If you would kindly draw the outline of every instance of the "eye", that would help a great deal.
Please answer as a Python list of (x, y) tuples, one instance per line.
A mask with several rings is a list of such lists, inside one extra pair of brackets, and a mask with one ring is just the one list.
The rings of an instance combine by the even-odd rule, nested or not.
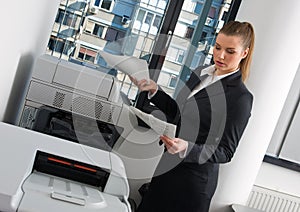
[(235, 52), (236, 51), (230, 49), (226, 51), (230, 54), (234, 54)]
[(220, 46), (216, 45), (215, 44), (215, 49), (220, 50), (222, 48)]

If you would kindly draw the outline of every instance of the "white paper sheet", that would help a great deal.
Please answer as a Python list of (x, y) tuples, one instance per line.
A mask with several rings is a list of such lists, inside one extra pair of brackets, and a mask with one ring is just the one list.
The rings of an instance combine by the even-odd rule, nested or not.
[(130, 110), (135, 114), (142, 120), (150, 127), (159, 135), (165, 135), (171, 138), (175, 138), (176, 129), (176, 125), (168, 123), (157, 118), (150, 114), (148, 114), (132, 106), (130, 106)]
[(114, 68), (137, 79), (138, 81), (144, 79), (146, 79), (149, 83), (149, 74), (148, 65), (146, 61), (146, 60), (135, 58), (137, 57), (122, 55), (114, 55), (100, 50), (99, 53), (111, 68)]

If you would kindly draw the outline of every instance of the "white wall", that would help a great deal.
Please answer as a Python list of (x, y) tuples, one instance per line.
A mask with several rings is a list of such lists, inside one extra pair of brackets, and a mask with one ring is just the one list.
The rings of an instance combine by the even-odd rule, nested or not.
[[(228, 205), (236, 203), (245, 205), (258, 173), (259, 177), (257, 181), (261, 186), (275, 187), (275, 181), (267, 184), (268, 179), (276, 179), (281, 181), (281, 186), (285, 185), (285, 190), (294, 189), (284, 182), (289, 180), (294, 180), (299, 173), (291, 175), (284, 174), (286, 170), (272, 165), (272, 173), (269, 174), (270, 166), (264, 166), (260, 169), (263, 157), (267, 149), (294, 77), (296, 73), (300, 60), (300, 53), (299, 55), (300, 44), (299, 40), (300, 36), (299, 20), (300, 20), (300, 0), (263, 0), (243, 0), (237, 16), (237, 20), (251, 22), (254, 26), (256, 34), (256, 41), (253, 65), (248, 83), (248, 87), (252, 92), (254, 96), (254, 103), (252, 113), (249, 124), (246, 130), (232, 162), (221, 167), (219, 184), (212, 203), (211, 211), (215, 212), (220, 211), (229, 211)], [(279, 172), (278, 178), (272, 174)]]
[(280, 192), (289, 194), (295, 196), (300, 197), (300, 173), (295, 171), (280, 167), (267, 163), (263, 163), (261, 167), (257, 177), (255, 181), (255, 185), (263, 187), (274, 190)]
[[(0, 57), (2, 59), (1, 63), (0, 80), (0, 97), (1, 101), (0, 108), (0, 121), (3, 121), (4, 115), (9, 99), (10, 94), (12, 90), (14, 79), (18, 69), (18, 78), (15, 82), (21, 82), (21, 77), (23, 77), (25, 72), (30, 73), (30, 69), (35, 58), (44, 52), (46, 48), (53, 25), (59, 4), (59, 0), (28, 0), (24, 1), (8, 1), (2, 2), (1, 7), (2, 9), (0, 15), (1, 25), (0, 42), (1, 46)], [(13, 105), (8, 106), (13, 108)]]

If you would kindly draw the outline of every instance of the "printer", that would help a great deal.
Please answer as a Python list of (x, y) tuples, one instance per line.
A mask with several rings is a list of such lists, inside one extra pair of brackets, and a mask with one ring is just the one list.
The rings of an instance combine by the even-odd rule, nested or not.
[(159, 144), (159, 135), (150, 128), (140, 126), (139, 121), (135, 114), (130, 110), (130, 106), (120, 91), (120, 83), (116, 77), (92, 68), (77, 64), (45, 54), (37, 58), (33, 67), (32, 73), (28, 82), (28, 88), (24, 97), (18, 117), (16, 125), (25, 128), (70, 141), (75, 143), (84, 145), (116, 154), (123, 162), (130, 189), (130, 198), (137, 203), (140, 201), (141, 197), (138, 190), (144, 183), (149, 182), (164, 151), (164, 147)]
[(79, 212), (103, 211), (108, 212), (127, 212), (131, 211), (130, 205), (128, 201), (129, 189), (124, 166), (120, 158), (114, 153), (102, 150), (51, 136), (6, 123), (0, 122), (1, 144), (3, 146), (0, 150), (0, 165), (1, 169), (0, 186), (0, 211), (7, 212), (42, 212), (53, 211), (64, 212), (66, 211)]

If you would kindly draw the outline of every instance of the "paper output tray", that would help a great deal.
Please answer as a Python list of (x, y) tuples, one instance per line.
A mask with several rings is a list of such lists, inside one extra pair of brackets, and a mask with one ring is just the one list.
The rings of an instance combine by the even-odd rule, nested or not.
[(19, 212), (46, 212), (50, 211), (63, 212), (69, 211), (78, 212), (103, 211), (108, 212), (128, 212), (126, 205), (118, 197), (108, 194), (102, 192), (95, 187), (58, 177), (38, 172), (33, 172), (25, 181), (22, 187), (24, 195), (18, 209)]

